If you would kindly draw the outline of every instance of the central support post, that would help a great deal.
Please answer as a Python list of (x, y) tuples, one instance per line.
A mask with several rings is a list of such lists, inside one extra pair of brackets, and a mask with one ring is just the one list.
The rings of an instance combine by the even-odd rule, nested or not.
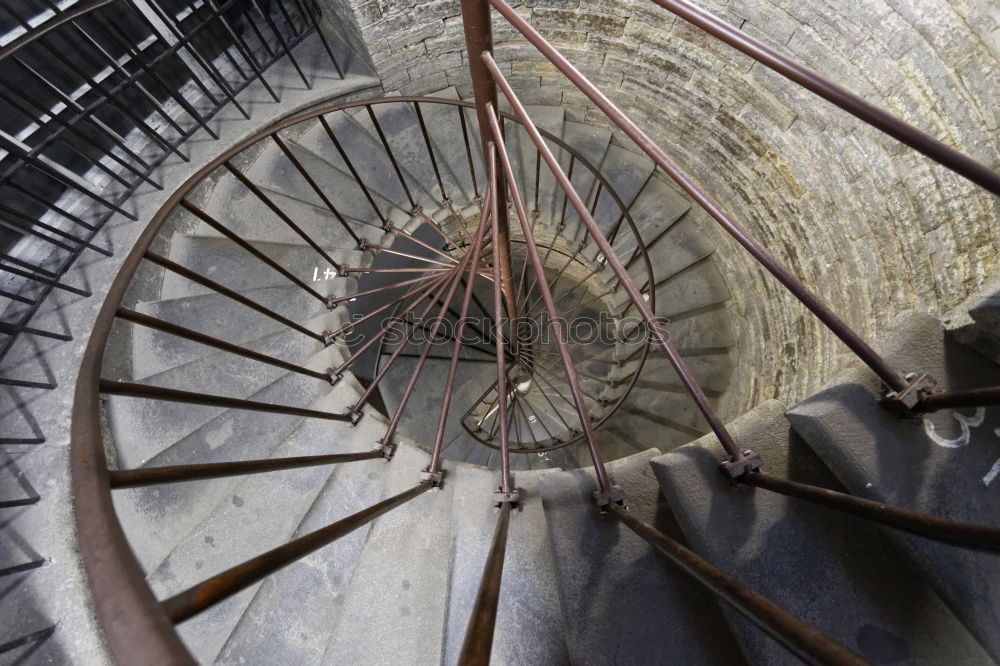
[[(489, 155), (489, 144), (492, 140), (487, 109), (490, 105), (499, 111), (496, 81), (481, 58), (483, 53), (492, 53), (492, 32), (489, 0), (460, 0), (470, 73), (473, 89), (483, 156)], [(502, 170), (498, 169), (493, 183), (497, 214), (494, 222), (498, 230), (498, 244), (493, 248), (494, 260), (499, 262), (503, 295), (508, 318), (512, 321), (518, 317), (514, 293), (510, 254), (510, 242), (506, 183)]]

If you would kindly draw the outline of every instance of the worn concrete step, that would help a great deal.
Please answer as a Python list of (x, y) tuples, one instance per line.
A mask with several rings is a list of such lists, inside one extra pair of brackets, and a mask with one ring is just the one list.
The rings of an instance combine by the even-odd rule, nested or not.
[[(323, 125), (318, 123), (303, 135), (295, 139), (295, 144), (321, 158), (333, 169), (351, 177), (351, 167), (357, 172), (362, 183), (380, 206), (380, 214), (388, 219), (395, 213), (409, 214), (412, 210), (404, 189), (392, 165), (391, 159), (377, 135), (373, 136), (347, 111), (325, 115), (326, 122), (349, 161), (345, 160)], [(357, 195), (364, 196), (364, 191), (356, 185)], [(367, 117), (367, 113), (363, 112), (360, 117)]]
[[(134, 381), (144, 381), (153, 376), (188, 364), (208, 356), (225, 353), (208, 346), (160, 331), (142, 326), (134, 326), (131, 333), (131, 358)], [(277, 357), (290, 362), (298, 362), (321, 348), (322, 344), (275, 321), (273, 328), (256, 338), (248, 340), (226, 340), (251, 350)], [(301, 323), (308, 329), (317, 331), (332, 330), (346, 323), (343, 309), (336, 309)], [(343, 352), (337, 346), (338, 354)]]
[[(228, 228), (243, 237), (278, 243), (300, 244), (304, 242), (301, 236), (277, 215), (251, 193), (233, 176), (225, 174), (217, 185), (207, 207), (208, 211)], [(303, 200), (282, 192), (267, 188), (262, 188), (267, 196), (306, 234), (321, 246), (347, 249), (356, 247), (356, 243), (341, 221), (319, 200)], [(377, 243), (386, 233), (380, 228), (359, 220), (345, 218), (345, 222), (356, 235)], [(199, 222), (194, 231), (201, 235), (222, 235), (203, 222)]]
[[(427, 210), (439, 209), (443, 197), (432, 166), (427, 144), (411, 103), (378, 104), (374, 109), (376, 116), (397, 161), (418, 204)], [(447, 143), (439, 147), (437, 134), (431, 135), (431, 127), (427, 116), (425, 116), (432, 147), (445, 188), (445, 193), (460, 203), (467, 200), (454, 195), (462, 192), (461, 186), (455, 181), (451, 172), (441, 161), (443, 150), (464, 152), (464, 141), (459, 135), (461, 129), (452, 129), (456, 134), (450, 140), (457, 139), (458, 145), (451, 146)], [(457, 114), (448, 123), (448, 129), (456, 123)], [(359, 113), (354, 116), (362, 124), (366, 121)], [(376, 129), (365, 125), (373, 137)], [(425, 104), (421, 109), (427, 111), (433, 105)], [(452, 107), (447, 109), (456, 114), (456, 110)]]
[[(447, 608), (447, 593), (451, 554), (453, 485), (446, 482), (441, 489), (426, 492), (378, 519), (372, 527), (363, 551), (357, 561), (343, 603), (348, 612), (341, 614), (325, 654), (324, 663), (438, 663), (441, 659)], [(393, 496), (418, 484), (418, 471), (429, 463), (429, 455), (412, 446), (400, 445), (391, 465), (385, 488), (385, 496)]]
[(637, 246), (637, 236), (651, 250), (655, 247), (663, 236), (677, 232), (671, 228), (685, 215), (691, 205), (687, 198), (679, 192), (675, 185), (657, 172), (651, 176), (629, 207), (629, 214), (636, 228), (634, 233), (625, 222), (615, 239), (614, 247), (619, 257), (629, 258)]
[[(711, 598), (639, 537), (611, 517), (598, 514), (592, 498), (597, 483), (589, 469), (547, 474), (541, 480), (541, 491), (558, 575), (570, 662), (576, 664), (661, 663), (667, 654), (671, 662), (687, 664), (741, 664), (740, 652)], [(624, 489), (631, 512), (670, 534), (677, 535), (647, 461), (660, 453), (654, 449), (608, 464), (611, 476)]]
[[(654, 163), (646, 156), (612, 143), (608, 148), (599, 167), (600, 172), (619, 196), (626, 210), (630, 206), (645, 186), (654, 169)], [(596, 191), (585, 201), (593, 212), (593, 217), (606, 236), (622, 216), (623, 210), (603, 188), (594, 206)], [(572, 219), (577, 221), (580, 227), (577, 237), (584, 238), (582, 225), (574, 210)], [(571, 215), (568, 211), (567, 216), (567, 225)]]
[[(321, 661), (331, 634), (343, 609), (345, 594), (351, 581), (354, 564), (364, 545), (370, 530), (370, 524), (360, 528), (281, 570), (263, 581), (226, 641), (216, 660), (219, 664), (315, 664)], [(378, 502), (384, 497), (384, 483), (389, 470), (383, 460), (350, 463), (335, 468), (292, 536), (296, 538), (321, 528)], [(360, 436), (351, 439), (350, 444), (360, 446)]]
[[(505, 120), (507, 134), (505, 140), (526, 210), (530, 213), (534, 210), (536, 184), (535, 171), (537, 150), (529, 135), (517, 121)], [(561, 137), (565, 112), (564, 107), (536, 105), (526, 105), (526, 110), (537, 128), (550, 132), (557, 137)], [(545, 207), (543, 202), (551, 201), (551, 187), (557, 187), (544, 161), (539, 165), (538, 194), (540, 211)], [(555, 149), (555, 145), (549, 144), (550, 149)]]
[(952, 329), (957, 340), (973, 348), (1000, 365), (1000, 311), (1000, 277), (991, 281), (957, 308), (959, 312), (952, 317), (952, 321), (945, 319), (946, 324)]
[[(922, 577), (875, 528), (855, 518), (765, 490), (733, 486), (717, 469), (725, 454), (714, 435), (709, 435), (650, 462), (687, 541), (697, 554), (874, 664), (989, 663), (989, 659), (978, 643), (932, 590), (922, 583)], [(769, 400), (727, 426), (740, 445), (764, 456), (766, 473), (798, 482), (840, 490), (837, 480), (801, 439), (790, 431), (782, 403)], [(726, 604), (719, 601), (749, 663), (798, 664), (799, 659)]]
[[(997, 492), (996, 472), (1000, 455), (1000, 407), (945, 410), (916, 419), (900, 419), (879, 405), (879, 382), (867, 368), (854, 367), (829, 386), (790, 409), (787, 416), (794, 427), (852, 494), (937, 516), (1000, 528), (1000, 496)], [(1000, 659), (1000, 561), (996, 555), (953, 546), (887, 529), (884, 533), (919, 565), (925, 577), (995, 659)], [(961, 390), (997, 384), (1000, 367), (949, 338), (935, 317), (910, 312), (898, 316), (877, 346), (886, 360), (901, 371), (930, 372), (942, 389)]]
[[(158, 566), (169, 551), (218, 504), (221, 498), (239, 478), (228, 478), (205, 482), (196, 482), (123, 490), (115, 494), (116, 508), (140, 562), (148, 571)], [(241, 410), (221, 410), (218, 415), (199, 426), (197, 421), (190, 421), (190, 433), (159, 451), (135, 451), (145, 442), (116, 439), (119, 450), (131, 452), (129, 456), (118, 456), (127, 460), (134, 458), (137, 462), (128, 466), (157, 466), (226, 461), (267, 457), (301, 423), (301, 417)], [(349, 376), (332, 388), (315, 379), (298, 375), (286, 374), (250, 398), (263, 402), (310, 406), (327, 411), (340, 412), (358, 396), (359, 388)], [(342, 433), (349, 440), (352, 432), (348, 423), (324, 420), (331, 433)], [(150, 431), (164, 422), (150, 422)]]
[[(588, 162), (598, 169), (611, 143), (611, 131), (572, 121), (564, 121), (562, 135), (563, 140)], [(596, 181), (591, 171), (578, 163), (574, 165), (573, 173), (569, 174), (571, 155), (565, 151), (560, 160), (560, 165), (564, 173), (571, 177), (571, 182), (585, 202), (591, 202)], [(553, 223), (558, 223), (564, 218), (568, 227), (569, 237), (576, 233), (578, 219), (569, 203), (565, 202), (565, 219), (563, 214), (565, 195), (554, 181), (551, 184), (553, 194), (550, 198), (550, 205), (548, 209), (548, 216)], [(542, 208), (543, 219), (547, 210)]]
[[(547, 523), (538, 488), (540, 478), (546, 472), (524, 472), (515, 475), (515, 486), (524, 489), (522, 507), (511, 514), (495, 630), (491, 662), (498, 664), (565, 664), (568, 659), (555, 567), (548, 539)], [(498, 473), (460, 464), (454, 474), (453, 563), (450, 585), (448, 623), (443, 664), (457, 664), (492, 539), (497, 515), (492, 498), (499, 481)]]
[[(379, 468), (384, 473), (384, 463), (376, 467), (367, 460), (334, 467), (330, 465), (239, 477), (237, 483), (211, 514), (176, 545), (168, 556), (147, 578), (157, 598), (166, 598), (252, 557), (282, 545), (291, 539), (323, 489), (332, 484), (334, 473), (338, 478), (358, 474), (369, 484), (368, 474)], [(273, 458), (365, 451), (381, 433), (381, 424), (374, 421), (361, 422), (354, 428), (344, 424), (331, 424), (315, 419), (304, 419), (272, 453)], [(180, 626), (181, 637), (198, 660), (204, 663), (212, 662), (250, 604), (259, 585), (255, 585), (232, 598), (187, 621)]]
[[(467, 123), (465, 135), (459, 119), (460, 107), (448, 104), (427, 104), (419, 105), (427, 127), (428, 133), (449, 199), (457, 205), (463, 205), (475, 199), (472, 171), (470, 171), (469, 156), (465, 142), (467, 135), (471, 152), (472, 145), (478, 142), (478, 124), (473, 110), (464, 111)], [(458, 100), (459, 96), (454, 86), (430, 93), (429, 97)], [(480, 196), (485, 194), (485, 174), (480, 170), (475, 174)], [(474, 160), (477, 153), (473, 153)]]
[[(297, 286), (283, 275), (228, 239), (193, 235), (174, 236), (171, 244), (170, 259), (235, 291), (270, 287)], [(352, 278), (327, 278), (327, 268), (332, 268), (323, 256), (312, 248), (302, 244), (271, 243), (248, 238), (252, 246), (303, 282), (322, 295), (344, 296), (354, 290), (356, 280)], [(215, 293), (215, 291), (168, 271), (164, 275), (161, 298), (168, 299)], [(367, 267), (372, 259), (370, 253), (356, 250), (342, 250), (327, 248), (326, 252), (340, 266)]]
[[(136, 309), (143, 313), (238, 344), (260, 337), (274, 331), (282, 324), (221, 294), (209, 294), (175, 299), (169, 299), (137, 304)], [(271, 287), (242, 290), (242, 295), (294, 322), (308, 321), (328, 312), (324, 303), (294, 285), (289, 287)]]

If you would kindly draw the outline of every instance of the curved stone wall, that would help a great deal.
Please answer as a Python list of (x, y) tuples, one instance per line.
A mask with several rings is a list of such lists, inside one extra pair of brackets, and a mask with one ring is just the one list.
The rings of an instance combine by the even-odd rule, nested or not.
[[(1000, 210), (996, 199), (646, 1), (574, 0), (529, 2), (518, 10), (732, 211), (769, 248), (852, 325), (871, 338), (899, 311), (913, 309), (939, 314), (957, 305), (995, 272), (1000, 254)], [(1000, 171), (1000, 10), (969, 0), (700, 0), (700, 6)], [(844, 348), (733, 243), (726, 239), (723, 260), (729, 273), (743, 364), (737, 377), (747, 404), (730, 406), (738, 411), (768, 397), (795, 399), (822, 382), (845, 357)], [(388, 92), (423, 94), (455, 84), (463, 97), (470, 97), (458, 0), (370, 0), (355, 5), (358, 23)], [(607, 121), (515, 32), (495, 17), (496, 55), (526, 103), (566, 105), (568, 118), (606, 126)], [(714, 223), (706, 216), (703, 225), (710, 234)]]

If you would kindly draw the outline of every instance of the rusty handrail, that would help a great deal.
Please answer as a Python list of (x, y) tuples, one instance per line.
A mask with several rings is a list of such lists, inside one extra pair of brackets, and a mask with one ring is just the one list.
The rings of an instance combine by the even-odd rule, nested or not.
[(876, 501), (821, 487), (791, 481), (760, 472), (753, 472), (741, 478), (740, 483), (810, 502), (831, 509), (836, 510), (916, 535), (950, 544), (1000, 553), (1000, 528), (952, 520), (892, 506)]
[[(151, 252), (149, 248), (169, 217), (193, 188), (214, 171), (255, 143), (299, 123), (333, 112), (362, 107), (370, 111), (379, 104), (422, 103), (474, 108), (474, 103), (449, 99), (413, 97), (391, 97), (366, 99), (321, 106), (283, 119), (237, 143), (191, 176), (167, 199), (140, 234), (111, 285), (94, 323), (77, 379), (71, 422), (70, 463), (79, 545), (96, 611), (113, 657), (126, 663), (138, 645), (143, 647), (145, 657), (152, 663), (193, 663), (190, 655), (180, 641), (168, 617), (146, 583), (144, 574), (128, 543), (115, 513), (100, 418), (99, 383), (106, 343), (130, 282), (145, 258), (185, 271), (185, 276), (196, 275)], [(572, 147), (550, 133), (539, 130), (546, 139), (572, 156), (593, 174), (620, 207), (640, 251), (644, 247), (641, 237), (624, 204), (602, 174)], [(647, 254), (643, 250), (640, 255), (647, 273), (652, 275), (652, 267)], [(324, 336), (302, 329), (306, 333), (322, 341)], [(503, 113), (504, 118), (518, 122), (513, 114)], [(331, 297), (326, 300), (329, 307), (340, 300)], [(641, 361), (645, 360), (649, 346), (644, 346)], [(628, 388), (634, 385), (639, 373), (635, 373)], [(626, 389), (618, 403), (629, 395)], [(211, 282), (212, 289), (222, 286)]]
[(1000, 176), (981, 163), (940, 141), (799, 63), (771, 48), (705, 10), (695, 6), (684, 0), (651, 0), (656, 4), (738, 50), (795, 83), (837, 106), (857, 118), (894, 138), (990, 192), (1000, 196)]
[(868, 661), (841, 645), (819, 630), (733, 578), (676, 541), (633, 515), (623, 506), (612, 504), (609, 508), (610, 512), (630, 529), (666, 556), (686, 574), (703, 585), (808, 664), (832, 666), (870, 666)]
[(512, 506), (510, 502), (503, 502), (500, 506), (491, 546), (486, 561), (458, 662), (462, 666), (488, 666), (492, 649), (497, 611), (499, 600)]

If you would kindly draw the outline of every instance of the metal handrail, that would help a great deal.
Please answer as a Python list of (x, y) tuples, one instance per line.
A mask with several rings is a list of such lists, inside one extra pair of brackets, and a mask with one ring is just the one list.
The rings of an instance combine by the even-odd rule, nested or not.
[[(179, 146), (201, 128), (215, 140), (219, 136), (207, 123), (230, 103), (247, 118), (251, 116), (235, 98), (236, 93), (257, 80), (264, 82), (263, 72), (286, 55), (306, 36), (316, 29), (337, 71), (342, 71), (318, 26), (318, 6), (308, 9), (299, 2), (299, 15), (294, 19), (281, 7), (291, 29), (278, 48), (256, 57), (244, 48), (246, 56), (262, 58), (254, 77), (242, 75), (237, 83), (230, 80), (212, 63), (213, 53), (202, 53), (195, 41), (214, 25), (228, 20), (224, 14), (243, 0), (227, 0), (204, 7), (197, 23), (181, 28), (156, 0), (146, 3), (173, 39), (156, 38), (161, 47), (151, 59), (112, 18), (100, 11), (116, 6), (125, 7), (127, 19), (137, 21), (155, 36), (160, 34), (151, 21), (131, 0), (88, 0), (63, 11), (53, 7), (54, 16), (34, 27), (11, 7), (0, 3), (0, 9), (24, 27), (24, 33), (0, 49), (0, 63), (21, 69), (31, 82), (66, 106), (63, 112), (52, 113), (43, 98), (25, 86), (9, 88), (2, 98), (43, 126), (47, 117), (54, 126), (29, 148), (11, 138), (3, 137), (2, 144), (11, 153), (9, 163), (0, 175), (0, 184), (27, 200), (31, 206), (42, 206), (86, 230), (78, 236), (60, 230), (55, 233), (74, 242), (62, 249), (56, 273), (63, 276), (85, 249), (111, 254), (91, 242), (114, 213), (135, 219), (123, 206), (143, 182), (159, 188), (163, 187), (150, 176), (171, 153), (180, 154)], [(97, 192), (44, 155), (58, 140), (93, 149), (78, 153), (88, 164), (103, 171), (121, 187)], [(60, 190), (76, 190), (102, 208), (94, 224), (88, 224), (56, 205), (51, 196), (38, 194), (19, 181), (19, 176), (30, 172), (33, 177), (58, 184)], [(37, 271), (17, 273), (4, 263), (0, 270), (40, 284), (42, 289), (18, 315), (0, 348), (0, 358), (6, 356), (22, 333), (29, 334), (29, 323), (56, 286), (41, 279)], [(184, 53), (198, 65), (180, 65), (212, 105), (199, 113), (158, 74), (158, 67)], [(47, 37), (66, 31), (113, 72), (114, 83), (107, 85), (85, 72), (74, 59), (48, 43)], [(99, 107), (110, 104), (160, 149), (151, 157), (143, 158), (125, 142), (117, 132), (94, 114)], [(122, 90), (138, 89), (179, 137), (165, 137), (118, 100)], [(100, 93), (92, 99), (76, 98), (63, 90), (64, 83), (56, 83), (23, 56), (41, 48), (41, 62), (53, 62), (60, 72)], [(162, 103), (146, 89), (145, 77), (185, 109), (190, 126), (180, 124), (166, 113)], [(125, 71), (105, 48), (110, 44), (138, 63), (134, 72)], [(287, 30), (264, 16), (270, 30)], [(22, 381), (0, 378), (0, 384), (25, 385)], [(246, 45), (230, 44), (218, 47), (225, 54), (230, 46)], [(104, 156), (115, 162), (103, 165)], [(236, 33), (234, 41), (244, 39)]]
[[(145, 584), (142, 570), (128, 546), (111, 501), (112, 487), (122, 487), (132, 475), (144, 482), (163, 482), (168, 478), (204, 478), (236, 471), (241, 464), (263, 471), (300, 465), (293, 458), (286, 461), (225, 463), (203, 468), (187, 465), (176, 469), (112, 472), (108, 470), (100, 421), (101, 366), (114, 320), (121, 315), (140, 324), (151, 325), (257, 361), (276, 364), (274, 359), (204, 334), (161, 322), (156, 318), (135, 314), (121, 304), (127, 289), (143, 260), (150, 260), (224, 294), (241, 295), (152, 252), (149, 248), (174, 210), (193, 207), (184, 198), (209, 175), (249, 147), (299, 123), (348, 109), (365, 108), (371, 113), (372, 107), (382, 104), (445, 104), (463, 109), (473, 107), (473, 103), (447, 99), (411, 97), (389, 97), (327, 105), (285, 118), (241, 141), (192, 175), (172, 194), (141, 233), (111, 285), (96, 320), (81, 365), (73, 407), (71, 438), (71, 468), (80, 546), (97, 611), (113, 654), (124, 660), (138, 644), (154, 659), (185, 661), (190, 658), (176, 636), (167, 613)], [(195, 401), (200, 394), (104, 381), (103, 387), (114, 392)], [(561, 150), (565, 150), (593, 174), (611, 196), (617, 196), (612, 187), (591, 164), (560, 139), (544, 131), (545, 139)], [(284, 411), (287, 407), (211, 396), (200, 396), (201, 401), (232, 407)], [(640, 236), (625, 206), (621, 204), (626, 227), (633, 233), (646, 271), (653, 273)], [(351, 417), (308, 410), (297, 410), (302, 415), (341, 420)], [(334, 336), (329, 332), (322, 334), (302, 329), (316, 339), (331, 345)], [(447, 278), (431, 278), (430, 285), (446, 285)], [(327, 307), (334, 307), (341, 299), (327, 298)], [(308, 464), (320, 464), (334, 459), (323, 457)], [(427, 469), (428, 481), (433, 482), (434, 467)], [(335, 383), (339, 376), (331, 369), (329, 379)], [(513, 494), (510, 480), (501, 487)], [(504, 114), (505, 119), (518, 122), (513, 114)], [(174, 618), (187, 614), (187, 610), (174, 612)], [(277, 315), (259, 305), (263, 314)], [(297, 323), (285, 320), (289, 326), (302, 328)], [(387, 456), (392, 442), (384, 442)]]

